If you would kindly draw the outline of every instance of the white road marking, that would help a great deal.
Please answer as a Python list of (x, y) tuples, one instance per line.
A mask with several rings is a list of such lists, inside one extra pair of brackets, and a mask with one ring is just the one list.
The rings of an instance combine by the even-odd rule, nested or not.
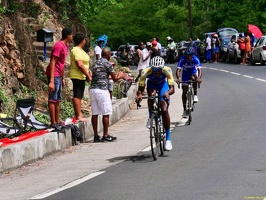
[(209, 69), (214, 70), (218, 70), (220, 69), (214, 68), (210, 68)]
[(106, 172), (104, 171), (101, 171), (93, 173), (81, 178), (69, 183), (58, 188), (54, 190), (49, 191), (35, 196), (30, 198), (29, 200), (34, 200), (43, 199), (55, 194), (62, 191), (70, 188), (80, 184), (86, 181), (102, 174)]
[(237, 75), (241, 75), (241, 74), (234, 72), (229, 72), (232, 74)]
[(266, 80), (258, 78), (256, 78), (256, 80), (264, 82), (266, 82)]
[(220, 69), (219, 70), (219, 71), (229, 73), (231, 71)]
[(151, 146), (149, 146), (139, 151), (140, 152), (147, 152), (151, 150)]
[(241, 75), (244, 77), (253, 79), (254, 77), (247, 75)]

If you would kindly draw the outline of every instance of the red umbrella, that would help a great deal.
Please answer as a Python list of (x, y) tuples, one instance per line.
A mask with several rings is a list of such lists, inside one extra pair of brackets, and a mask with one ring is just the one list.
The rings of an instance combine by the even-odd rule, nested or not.
[(249, 30), (252, 34), (253, 32), (253, 35), (257, 38), (259, 38), (263, 35), (260, 29), (256, 26), (252, 24), (248, 24), (248, 32)]

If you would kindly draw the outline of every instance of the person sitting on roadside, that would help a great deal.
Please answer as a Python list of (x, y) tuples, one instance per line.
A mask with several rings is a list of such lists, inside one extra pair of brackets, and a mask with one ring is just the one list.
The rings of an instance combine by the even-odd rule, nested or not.
[[(115, 74), (113, 65), (109, 61), (111, 57), (111, 52), (108, 48), (103, 48), (102, 53), (102, 58), (96, 61), (92, 67), (92, 79), (90, 87), (90, 94), (91, 104), (92, 116), (91, 120), (93, 128), (94, 134), (94, 142), (98, 142), (113, 141), (117, 139), (117, 138), (108, 134), (109, 120), (109, 115), (112, 114), (112, 103), (108, 89), (108, 80), (109, 74), (115, 82), (126, 77), (126, 74), (122, 72)], [(103, 122), (103, 134), (102, 139), (98, 134), (98, 115), (103, 114), (102, 124)]]
[[(177, 79), (177, 83), (180, 84), (181, 80), (181, 70), (182, 72), (182, 81), (187, 81), (191, 80), (196, 82), (193, 83), (194, 93), (194, 100), (193, 100), (196, 104), (198, 101), (197, 90), (198, 84), (202, 82), (201, 79), (202, 78), (201, 63), (198, 57), (194, 55), (195, 51), (194, 47), (190, 47), (186, 50), (185, 54), (180, 60), (177, 67), (176, 74)], [(187, 118), (187, 113), (186, 106), (188, 86), (185, 82), (182, 85), (182, 99), (183, 107), (184, 111), (182, 116), (183, 118)]]
[[(144, 69), (141, 74), (139, 86), (136, 99), (138, 100), (142, 100), (142, 94), (145, 88), (145, 83), (147, 78), (147, 90), (148, 96), (155, 96), (158, 91), (158, 96), (160, 96), (159, 100), (161, 105), (163, 122), (165, 128), (166, 134), (166, 145), (165, 147), (169, 152), (172, 148), (170, 133), (170, 117), (168, 109), (170, 102), (170, 95), (174, 94), (175, 90), (174, 85), (174, 80), (171, 68), (164, 65), (165, 63), (163, 58), (159, 56), (155, 56), (157, 57), (152, 58), (150, 62), (150, 66)], [(146, 127), (150, 129), (150, 119), (152, 115), (152, 111), (153, 99), (148, 98), (148, 106), (149, 116)]]

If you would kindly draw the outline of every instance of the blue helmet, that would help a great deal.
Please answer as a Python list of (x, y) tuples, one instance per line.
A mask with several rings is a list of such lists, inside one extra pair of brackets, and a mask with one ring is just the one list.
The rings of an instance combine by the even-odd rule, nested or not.
[(193, 55), (195, 52), (195, 48), (193, 47), (188, 47), (186, 50), (185, 55)]

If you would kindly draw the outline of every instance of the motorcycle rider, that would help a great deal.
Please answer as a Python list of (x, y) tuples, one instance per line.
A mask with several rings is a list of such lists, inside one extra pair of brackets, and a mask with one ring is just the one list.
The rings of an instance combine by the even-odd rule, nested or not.
[(129, 65), (131, 62), (132, 61), (133, 51), (130, 46), (129, 43), (127, 43), (124, 49), (123, 55), (126, 60), (127, 64)]
[(170, 65), (172, 62), (173, 64), (175, 60), (176, 48), (176, 44), (173, 39), (169, 36), (167, 38), (167, 57), (169, 61)]

